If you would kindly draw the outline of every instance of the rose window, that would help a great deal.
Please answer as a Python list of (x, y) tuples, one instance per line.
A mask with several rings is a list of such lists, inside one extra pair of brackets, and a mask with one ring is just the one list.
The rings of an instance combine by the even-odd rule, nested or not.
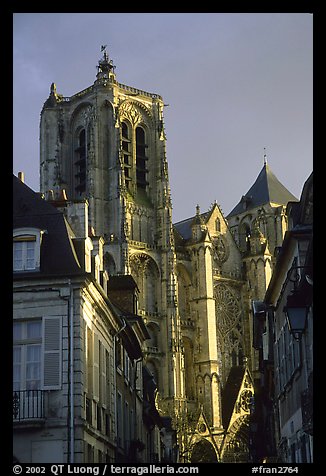
[(233, 291), (227, 286), (223, 284), (220, 284), (215, 287), (216, 312), (217, 314), (218, 327), (220, 331), (224, 334), (230, 331), (236, 324), (239, 318), (241, 310), (240, 307), (239, 302)]

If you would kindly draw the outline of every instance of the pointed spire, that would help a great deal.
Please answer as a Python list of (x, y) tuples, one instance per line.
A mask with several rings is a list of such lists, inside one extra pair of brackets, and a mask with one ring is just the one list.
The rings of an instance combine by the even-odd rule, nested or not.
[(267, 158), (266, 151), (266, 147), (264, 147), (264, 157), (263, 155), (264, 159), (264, 165), (267, 165)]
[(199, 204), (197, 204), (196, 209), (196, 214), (192, 222), (192, 226), (198, 225), (202, 225), (203, 223), (202, 216), (201, 218), (200, 212), (200, 208)]

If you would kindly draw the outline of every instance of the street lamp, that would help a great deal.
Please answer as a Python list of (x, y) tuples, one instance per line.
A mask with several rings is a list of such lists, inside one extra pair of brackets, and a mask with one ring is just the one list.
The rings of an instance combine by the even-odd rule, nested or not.
[(304, 301), (302, 296), (299, 292), (295, 291), (287, 297), (287, 303), (283, 310), (285, 312), (290, 333), (293, 335), (296, 340), (300, 340), (305, 330), (306, 326), (306, 322), (309, 308)]

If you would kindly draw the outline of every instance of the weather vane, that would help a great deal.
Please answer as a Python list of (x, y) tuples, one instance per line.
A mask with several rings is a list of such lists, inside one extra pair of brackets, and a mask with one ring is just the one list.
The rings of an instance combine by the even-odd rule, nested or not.
[(108, 61), (109, 57), (107, 51), (106, 52), (107, 45), (101, 45), (101, 52), (103, 52), (103, 57), (105, 61)]

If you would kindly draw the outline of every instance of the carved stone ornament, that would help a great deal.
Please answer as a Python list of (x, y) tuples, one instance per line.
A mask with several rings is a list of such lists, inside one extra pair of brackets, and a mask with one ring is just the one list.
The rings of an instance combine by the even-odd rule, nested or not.
[(82, 115), (85, 126), (92, 122), (96, 120), (96, 114), (94, 109), (93, 106), (89, 105), (82, 111)]
[(240, 399), (240, 405), (244, 411), (249, 412), (250, 410), (250, 406), (252, 399), (253, 394), (252, 393), (250, 390), (246, 389), (241, 392)]
[(142, 104), (135, 104), (134, 102), (128, 101), (123, 101), (119, 108), (120, 118), (120, 120), (125, 119), (126, 119), (134, 126), (142, 122), (144, 122), (143, 118), (142, 109), (146, 115), (150, 117), (151, 115), (149, 110)]
[(219, 234), (216, 238), (213, 243), (213, 260), (219, 263), (222, 263), (226, 261), (229, 255), (229, 247), (226, 239), (223, 235)]
[(203, 423), (198, 424), (198, 431), (201, 433), (205, 433), (207, 429), (206, 424), (202, 422)]
[(131, 255), (130, 258), (130, 265), (133, 270), (134, 270), (135, 274), (141, 274), (145, 272), (151, 260), (151, 258), (147, 255), (143, 253), (136, 253), (138, 254)]

